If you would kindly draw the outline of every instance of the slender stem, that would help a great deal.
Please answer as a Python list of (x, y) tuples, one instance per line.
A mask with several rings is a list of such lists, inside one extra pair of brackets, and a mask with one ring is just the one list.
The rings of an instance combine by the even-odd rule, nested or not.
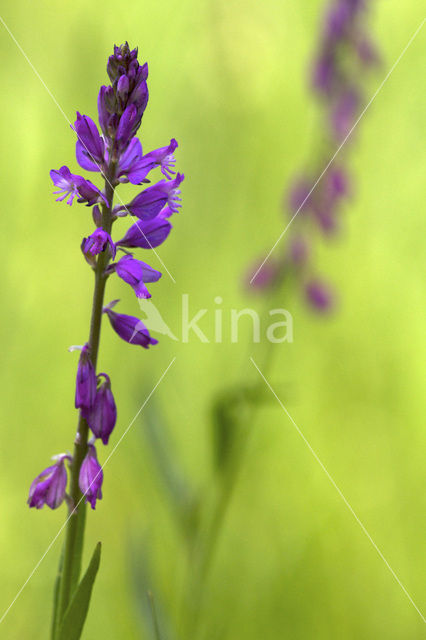
[[(81, 466), (87, 451), (89, 428), (80, 411), (78, 422), (72, 462), (70, 466), (69, 511), (66, 529), (62, 574), (60, 582), (57, 621), (57, 631), (71, 598), (73, 586), (78, 580), (81, 567), (76, 565), (81, 557), (84, 535), (84, 522), (86, 505), (79, 487), (79, 475)], [(106, 279), (105, 270), (110, 260), (109, 251), (104, 251), (99, 255), (94, 269), (95, 279), (90, 326), (89, 344), (91, 361), (96, 371), (99, 348)], [(105, 194), (108, 205), (102, 204), (102, 228), (110, 234), (112, 223), (112, 205), (114, 193), (116, 163), (112, 161), (108, 173), (105, 177)]]
[[(221, 532), (236, 485), (245, 460), (253, 425), (258, 413), (259, 407), (257, 403), (251, 410), (245, 426), (245, 431), (239, 443), (239, 447), (234, 451), (233, 462), (221, 478), (218, 495), (214, 506), (212, 515), (207, 527), (207, 531), (204, 539), (200, 536), (198, 553), (193, 564), (190, 578), (189, 599), (189, 613), (187, 633), (188, 637), (197, 638), (199, 624), (202, 613), (208, 575), (215, 555)], [(273, 355), (272, 343), (268, 342), (265, 349), (262, 370), (267, 372), (272, 364)], [(271, 297), (279, 293), (282, 282), (280, 278), (271, 292)], [(271, 302), (271, 298), (267, 298), (262, 316), (267, 317), (266, 311)]]

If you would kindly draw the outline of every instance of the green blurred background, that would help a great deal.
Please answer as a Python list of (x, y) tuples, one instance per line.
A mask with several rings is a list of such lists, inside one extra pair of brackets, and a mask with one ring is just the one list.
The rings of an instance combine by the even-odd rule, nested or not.
[[(95, 117), (98, 86), (106, 82), (105, 63), (113, 44), (128, 40), (149, 63), (150, 100), (141, 132), (145, 150), (166, 144), (172, 135), (179, 140), (178, 167), (185, 173), (183, 214), (175, 217), (173, 234), (158, 252), (177, 282), (166, 277), (151, 287), (154, 302), (172, 327), (179, 331), (181, 293), (189, 293), (191, 309), (211, 309), (201, 327), (212, 336), (214, 297), (222, 296), (224, 312), (262, 303), (247, 296), (241, 285), (246, 266), (270, 248), (284, 225), (279, 209), (283, 188), (311, 152), (318, 115), (307, 86), (307, 70), (315, 48), (324, 1), (174, 0), (145, 3), (29, 2), (6, 0), (0, 13), (68, 117), (73, 120), (75, 109)], [(339, 308), (333, 316), (321, 319), (309, 313), (296, 296), (281, 300), (294, 317), (294, 344), (276, 345), (270, 382), (418, 606), (425, 605), (424, 343), (424, 235), (425, 31), (420, 32), (361, 123), (350, 154), (356, 195), (345, 209), (341, 235), (319, 254), (320, 267), (339, 290)], [(77, 355), (66, 352), (69, 345), (87, 340), (92, 277), (79, 252), (80, 240), (92, 227), (87, 208), (55, 203), (47, 171), (67, 163), (75, 171), (74, 133), (4, 28), (0, 24), (2, 141), (2, 259), (0, 510), (1, 612), (9, 605), (61, 526), (66, 510), (36, 512), (25, 505), (29, 483), (55, 453), (71, 448), (76, 421), (73, 393)], [(246, 456), (214, 558), (199, 634), (204, 639), (407, 639), (424, 637), (424, 623), (274, 399), (258, 412)], [(98, 539), (103, 540), (103, 558), (83, 638), (134, 639), (151, 637), (143, 622), (143, 596), (133, 589), (134, 575), (142, 554), (149, 560), (154, 597), (177, 625), (189, 574), (186, 555), (144, 434), (143, 412), (105, 468), (104, 499), (88, 518), (86, 559)], [(122, 343), (107, 325), (102, 334), (100, 367), (111, 374), (120, 418), (110, 443), (115, 444), (172, 358), (176, 360), (153, 398), (169, 424), (173, 454), (191, 485), (209, 500), (214, 492), (211, 458), (210, 411), (212, 396), (231, 385), (260, 381), (247, 356), (258, 352), (244, 341), (231, 345), (227, 331), (223, 344), (176, 343), (166, 338), (148, 352)], [(48, 637), (53, 579), (61, 546), (58, 539), (0, 626), (2, 639), (40, 640)], [(381, 0), (374, 3), (371, 25), (384, 62), (368, 87), (371, 96), (424, 17), (421, 3)], [(107, 298), (121, 297), (121, 312), (139, 313), (132, 291), (113, 281)], [(155, 257), (144, 255), (155, 268), (161, 268)], [(112, 446), (99, 453), (103, 462)]]

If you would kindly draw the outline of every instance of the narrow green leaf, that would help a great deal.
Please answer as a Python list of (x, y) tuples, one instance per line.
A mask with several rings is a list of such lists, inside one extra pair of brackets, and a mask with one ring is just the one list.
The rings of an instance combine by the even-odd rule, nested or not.
[(155, 604), (152, 592), (148, 591), (147, 595), (151, 612), (154, 632), (155, 638), (155, 640), (161, 640), (160, 630), (159, 625)]
[(56, 636), (56, 630), (58, 610), (58, 603), (60, 586), (62, 575), (63, 563), (64, 551), (64, 547), (62, 547), (59, 563), (57, 576), (56, 577), (54, 587), (53, 610), (52, 622), (51, 633), (51, 640), (55, 640)]
[(173, 508), (173, 513), (187, 540), (191, 543), (195, 534), (198, 523), (199, 511), (199, 502), (198, 497), (188, 481), (181, 463), (178, 458), (173, 441), (163, 414), (159, 406), (154, 401), (149, 403), (144, 414), (144, 426), (143, 433), (147, 440), (155, 460), (156, 471), (160, 474), (169, 499)]
[(76, 590), (69, 606), (64, 615), (59, 631), (58, 640), (79, 640), (81, 635), (88, 610), (93, 586), (99, 568), (101, 549), (100, 541), (96, 546), (87, 570)]

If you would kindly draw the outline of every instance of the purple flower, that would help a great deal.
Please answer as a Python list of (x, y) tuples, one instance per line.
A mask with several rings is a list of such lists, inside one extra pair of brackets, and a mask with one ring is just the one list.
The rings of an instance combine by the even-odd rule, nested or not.
[(127, 175), (129, 181), (133, 184), (138, 184), (143, 180), (136, 181), (132, 174), (132, 168), (139, 162), (143, 155), (141, 142), (137, 137), (133, 137), (126, 149), (121, 153), (117, 171), (117, 175), (122, 183), (123, 182), (127, 181), (125, 176)]
[(67, 472), (64, 463), (65, 459), (70, 459), (70, 456), (66, 454), (61, 454), (56, 457), (56, 461), (54, 465), (48, 467), (37, 476), (32, 483), (29, 492), (28, 503), (30, 507), (42, 508), (46, 504), (52, 509), (56, 509), (63, 501), (66, 493), (67, 477)]
[(247, 279), (249, 286), (259, 291), (263, 291), (271, 287), (276, 284), (281, 274), (281, 264), (272, 260), (270, 260), (262, 265), (262, 262), (257, 262), (249, 271)]
[(352, 12), (348, 2), (340, 0), (340, 1), (330, 8), (329, 12), (326, 18), (325, 37), (330, 40), (336, 40), (343, 37), (346, 29), (347, 29), (350, 21)]
[(135, 131), (139, 125), (137, 109), (134, 104), (129, 104), (121, 116), (117, 130), (116, 137), (116, 144), (118, 149), (125, 149), (131, 140)]
[(317, 90), (318, 92), (327, 94), (330, 93), (335, 83), (337, 71), (336, 70), (334, 57), (327, 53), (323, 55), (315, 62), (312, 77), (312, 82), (313, 88)]
[(87, 342), (82, 348), (78, 365), (76, 382), (75, 403), (75, 408), (90, 409), (93, 405), (95, 399), (97, 384), (96, 375), (90, 356), (90, 348)]
[(74, 128), (78, 137), (76, 144), (76, 154), (77, 160), (82, 168), (91, 171), (101, 171), (104, 160), (104, 142), (99, 133), (96, 124), (87, 116), (83, 116), (77, 111), (77, 120), (75, 121)]
[(349, 134), (355, 122), (356, 117), (359, 104), (359, 97), (356, 91), (352, 89), (345, 91), (339, 98), (331, 113), (331, 122), (336, 137), (338, 141), (345, 139)]
[(108, 375), (104, 373), (99, 373), (98, 378), (99, 380), (102, 376), (105, 380), (100, 385), (97, 390), (95, 400), (91, 409), (86, 412), (84, 416), (95, 437), (101, 439), (104, 445), (107, 445), (110, 435), (114, 428), (117, 416), (117, 412), (115, 403), (111, 388), (110, 379)]
[(147, 328), (142, 321), (135, 317), (117, 313), (112, 311), (112, 307), (119, 301), (117, 300), (105, 307), (103, 311), (108, 315), (111, 325), (117, 334), (125, 341), (131, 344), (136, 344), (148, 349), (150, 345), (158, 344), (157, 340), (151, 337)]
[(139, 221), (130, 227), (123, 238), (115, 245), (127, 248), (142, 248), (149, 249), (157, 247), (165, 241), (173, 227), (167, 219), (172, 213), (167, 206), (154, 219), (146, 221)]
[(87, 454), (82, 463), (79, 476), (79, 487), (87, 502), (91, 504), (92, 509), (95, 509), (97, 499), (102, 499), (102, 493), (101, 489), (103, 480), (103, 472), (97, 458), (96, 450), (93, 444), (89, 444)]
[(121, 157), (119, 167), (119, 174), (121, 176), (121, 182), (129, 181), (133, 184), (139, 184), (145, 179), (149, 172), (159, 165), (163, 174), (167, 179), (171, 179), (175, 172), (174, 170), (175, 158), (173, 154), (178, 145), (176, 140), (172, 139), (169, 145), (153, 151), (143, 156), (142, 153), (142, 148), (139, 142), (134, 138), (126, 151)]
[(330, 234), (335, 231), (336, 227), (336, 208), (334, 202), (328, 201), (330, 202), (324, 201), (325, 202), (318, 201), (313, 208), (313, 212), (316, 219), (322, 231), (326, 234)]
[(362, 36), (357, 43), (357, 52), (360, 59), (362, 63), (366, 66), (370, 66), (374, 65), (378, 63), (380, 59), (376, 48), (371, 40), (366, 36)]
[(305, 178), (301, 177), (296, 180), (291, 187), (288, 201), (290, 209), (293, 214), (305, 211), (308, 209), (311, 203), (311, 198), (312, 184)]
[(306, 284), (305, 288), (307, 299), (310, 305), (320, 312), (326, 312), (331, 308), (333, 301), (332, 293), (329, 287), (319, 280), (312, 280)]
[(125, 75), (124, 74), (118, 79), (117, 86), (117, 93), (123, 102), (126, 100), (129, 92), (130, 85), (129, 78)]
[(178, 145), (177, 141), (175, 139), (171, 139), (170, 144), (166, 146), (150, 152), (144, 156), (141, 161), (147, 168), (148, 172), (157, 166), (161, 166), (161, 171), (166, 178), (171, 179), (176, 172), (174, 171), (175, 159), (173, 154)]
[(82, 252), (91, 264), (90, 256), (94, 256), (99, 254), (109, 247), (112, 258), (114, 259), (116, 254), (116, 248), (110, 235), (102, 228), (98, 228), (88, 237), (83, 239), (81, 247)]
[(58, 189), (54, 194), (62, 194), (55, 200), (62, 201), (68, 196), (67, 204), (71, 205), (75, 196), (79, 203), (86, 203), (90, 206), (102, 201), (106, 202), (105, 198), (97, 188), (90, 181), (86, 180), (80, 176), (72, 174), (68, 167), (64, 166), (57, 170), (50, 170), (50, 176), (53, 182)]
[(325, 181), (326, 187), (332, 199), (336, 199), (346, 197), (349, 193), (349, 182), (347, 174), (342, 167), (338, 167), (332, 166), (328, 171), (325, 177)]
[(162, 274), (145, 263), (139, 260), (134, 259), (130, 253), (121, 258), (118, 262), (113, 264), (110, 268), (116, 272), (119, 277), (132, 286), (138, 298), (150, 298), (151, 295), (145, 285), (145, 283), (155, 282), (159, 280)]
[(156, 184), (146, 189), (139, 194), (127, 205), (126, 209), (135, 216), (143, 220), (149, 220), (157, 216), (167, 203), (172, 213), (176, 213), (180, 205), (180, 189), (178, 188), (184, 178), (183, 174), (178, 173), (174, 179), (169, 181), (165, 180), (161, 180)]
[(297, 266), (302, 266), (307, 262), (309, 255), (309, 245), (307, 239), (300, 235), (292, 238), (289, 249), (289, 257), (292, 263)]
[(98, 117), (100, 126), (104, 134), (107, 138), (111, 138), (114, 135), (118, 125), (118, 117), (115, 113), (116, 107), (116, 100), (113, 88), (109, 86), (101, 86), (98, 96)]

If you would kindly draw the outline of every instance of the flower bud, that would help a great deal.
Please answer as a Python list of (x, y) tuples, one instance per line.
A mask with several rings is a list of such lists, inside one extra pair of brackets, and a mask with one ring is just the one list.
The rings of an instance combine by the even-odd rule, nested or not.
[(55, 464), (48, 467), (41, 472), (34, 480), (31, 485), (29, 493), (28, 503), (30, 507), (42, 508), (46, 504), (52, 509), (56, 509), (63, 501), (65, 496), (67, 481), (67, 473), (64, 463), (65, 459), (70, 459), (70, 456), (66, 454), (60, 454), (56, 459)]
[(107, 445), (110, 435), (114, 428), (117, 416), (117, 412), (115, 402), (111, 389), (110, 378), (106, 373), (100, 373), (98, 379), (102, 376), (105, 380), (100, 385), (97, 390), (95, 400), (93, 406), (89, 411), (85, 413), (85, 417), (91, 430), (96, 438), (100, 438), (105, 446)]
[(96, 393), (97, 383), (95, 371), (90, 358), (90, 348), (87, 342), (82, 349), (78, 365), (76, 382), (75, 403), (75, 408), (90, 409), (93, 405)]
[(97, 458), (96, 450), (93, 444), (89, 444), (87, 454), (82, 463), (79, 476), (79, 487), (85, 498), (91, 505), (92, 509), (95, 509), (97, 499), (102, 499), (102, 493), (101, 488), (103, 480), (103, 472)]

